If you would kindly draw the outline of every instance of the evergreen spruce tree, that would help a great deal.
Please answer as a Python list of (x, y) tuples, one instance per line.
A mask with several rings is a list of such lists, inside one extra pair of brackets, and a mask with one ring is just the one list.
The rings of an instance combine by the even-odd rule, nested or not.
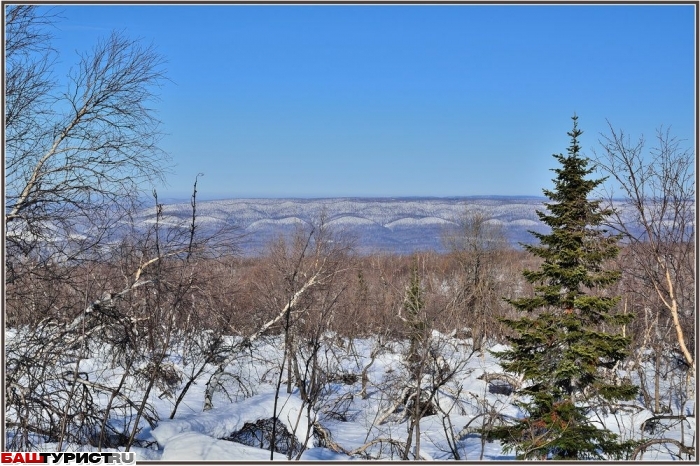
[(619, 297), (606, 296), (602, 290), (619, 279), (619, 272), (605, 269), (604, 263), (618, 254), (617, 237), (608, 235), (601, 226), (606, 216), (613, 212), (600, 208), (600, 201), (589, 200), (588, 196), (605, 179), (589, 180), (584, 178), (594, 170), (587, 167), (589, 160), (581, 155), (578, 139), (582, 133), (577, 127), (577, 118), (574, 114), (568, 156), (554, 155), (562, 167), (555, 169), (554, 190), (543, 190), (550, 202), (544, 203), (549, 213), (537, 212), (541, 220), (552, 229), (549, 234), (532, 233), (539, 241), (539, 245), (524, 245), (527, 251), (543, 260), (539, 270), (524, 270), (523, 276), (535, 286), (534, 296), (510, 300), (510, 304), (526, 315), (520, 318), (503, 320), (517, 335), (509, 339), (510, 349), (494, 353), (505, 370), (523, 376), (523, 388), (517, 392), (521, 401), (517, 403), (524, 415), (516, 424), (497, 428), (490, 434), (501, 441), (506, 451), (515, 451), (519, 459), (581, 460), (586, 459), (621, 459), (634, 447), (634, 442), (620, 442), (616, 434), (589, 420), (589, 402), (594, 398), (612, 402), (633, 399), (638, 388), (630, 384), (614, 384), (601, 375), (600, 368), (612, 368), (627, 355), (629, 339), (611, 331), (629, 321), (627, 317), (614, 312)]

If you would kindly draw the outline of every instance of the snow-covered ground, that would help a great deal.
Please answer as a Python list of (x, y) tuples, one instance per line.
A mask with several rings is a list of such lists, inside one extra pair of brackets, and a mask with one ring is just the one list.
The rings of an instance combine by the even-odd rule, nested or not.
[[(247, 461), (270, 460), (270, 450), (230, 439), (248, 428), (248, 440), (256, 435), (255, 426), (276, 416), (287, 433), (299, 443), (289, 455), (304, 460), (324, 460), (400, 459), (397, 450), (407, 441), (408, 421), (399, 401), (411, 384), (404, 358), (408, 343), (397, 341), (379, 341), (376, 336), (350, 341), (327, 335), (319, 353), (318, 367), (320, 390), (312, 406), (304, 402), (297, 387), (287, 394), (286, 370), (279, 376), (284, 346), (280, 336), (259, 339), (252, 348), (245, 348), (226, 366), (221, 388), (214, 394), (212, 410), (203, 410), (206, 384), (217, 365), (208, 365), (187, 392), (173, 419), (169, 419), (177, 398), (196, 365), (197, 358), (172, 351), (167, 362), (179, 375), (179, 381), (168, 390), (153, 390), (149, 398), (159, 420), (154, 428), (144, 425), (137, 437), (139, 447), (132, 448), (139, 460), (192, 461)], [(504, 453), (499, 442), (484, 441), (477, 431), (486, 423), (522, 416), (513, 403), (515, 396), (486, 382), (485, 374), (502, 373), (497, 361), (489, 352), (473, 352), (470, 341), (434, 332), (431, 346), (437, 372), (425, 373), (423, 381), (426, 387), (445, 371), (452, 375), (435, 393), (436, 412), (422, 418), (420, 422), (421, 441), (420, 456), (429, 460), (514, 460), (514, 453)], [(693, 447), (695, 440), (694, 402), (678, 395), (680, 377), (670, 374), (661, 391), (673, 414), (687, 416), (685, 420), (663, 420), (653, 429), (642, 430), (643, 422), (654, 415), (642, 407), (641, 400), (632, 401), (614, 411), (601, 409), (591, 412), (591, 417), (626, 439), (669, 438)], [(120, 370), (109, 367), (106, 350), (78, 363), (86, 379), (102, 386), (116, 386)], [(678, 446), (666, 444), (652, 447), (643, 456), (644, 460), (677, 460)], [(62, 450), (88, 451), (96, 449), (87, 445), (63, 445)], [(331, 441), (323, 440), (315, 430), (318, 425), (330, 434)], [(37, 445), (39, 451), (56, 450), (57, 443)], [(8, 345), (22, 333), (7, 332)], [(626, 373), (619, 374), (638, 381), (638, 371)], [(127, 390), (135, 400), (140, 389), (134, 386)], [(274, 460), (288, 460), (288, 455), (275, 452)], [(299, 360), (303, 373), (305, 352), (302, 347)], [(364, 368), (368, 382), (363, 392), (362, 374)], [(234, 347), (237, 339), (227, 340)]]

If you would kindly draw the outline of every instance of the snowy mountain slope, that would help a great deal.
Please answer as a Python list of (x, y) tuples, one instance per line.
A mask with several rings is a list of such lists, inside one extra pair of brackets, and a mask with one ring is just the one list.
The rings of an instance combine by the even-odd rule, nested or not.
[[(357, 251), (362, 253), (381, 252), (408, 253), (420, 250), (444, 251), (443, 235), (467, 213), (477, 212), (486, 216), (491, 223), (501, 226), (508, 240), (515, 245), (520, 242), (529, 242), (533, 239), (528, 230), (543, 232), (547, 229), (538, 219), (536, 209), (543, 209), (543, 199), (531, 197), (472, 197), (466, 198), (338, 198), (316, 199), (235, 199), (208, 201), (200, 201), (197, 206), (197, 215), (201, 228), (213, 230), (219, 224), (235, 225), (245, 236), (242, 246), (245, 253), (253, 254), (262, 250), (267, 242), (279, 234), (288, 233), (298, 226), (317, 222), (323, 215), (330, 226), (355, 238)], [(179, 222), (185, 227), (192, 213), (189, 202), (164, 205), (161, 223), (172, 226)], [(139, 218), (145, 223), (152, 223), (154, 219), (153, 209), (144, 209)]]

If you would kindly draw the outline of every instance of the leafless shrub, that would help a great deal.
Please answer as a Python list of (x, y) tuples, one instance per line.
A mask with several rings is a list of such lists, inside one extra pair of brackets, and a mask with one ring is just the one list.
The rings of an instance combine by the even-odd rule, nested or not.
[(224, 439), (255, 447), (262, 449), (269, 450), (289, 456), (295, 456), (301, 451), (301, 445), (294, 435), (289, 431), (284, 423), (275, 418), (269, 418), (246, 423), (243, 426), (239, 431), (234, 432)]

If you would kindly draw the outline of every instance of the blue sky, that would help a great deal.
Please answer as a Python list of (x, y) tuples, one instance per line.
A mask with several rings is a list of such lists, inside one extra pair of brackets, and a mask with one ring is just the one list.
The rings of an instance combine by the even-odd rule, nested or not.
[(89, 50), (99, 38), (116, 29), (152, 44), (166, 58), (168, 79), (156, 107), (165, 135), (161, 146), (173, 157), (168, 186), (159, 188), (160, 197), (187, 197), (197, 172), (205, 174), (198, 183), (201, 198), (266, 197), (537, 195), (550, 186), (556, 161), (550, 155), (567, 151), (572, 113), (578, 113), (584, 153), (590, 156), (608, 123), (634, 136), (644, 134), (649, 141), (660, 124), (668, 127), (691, 148), (695, 141), (694, 6), (627, 5), (401, 5), (292, 5), (288, 6), (206, 5), (59, 6), (62, 18), (55, 33), (62, 66), (75, 62), (76, 51)]

